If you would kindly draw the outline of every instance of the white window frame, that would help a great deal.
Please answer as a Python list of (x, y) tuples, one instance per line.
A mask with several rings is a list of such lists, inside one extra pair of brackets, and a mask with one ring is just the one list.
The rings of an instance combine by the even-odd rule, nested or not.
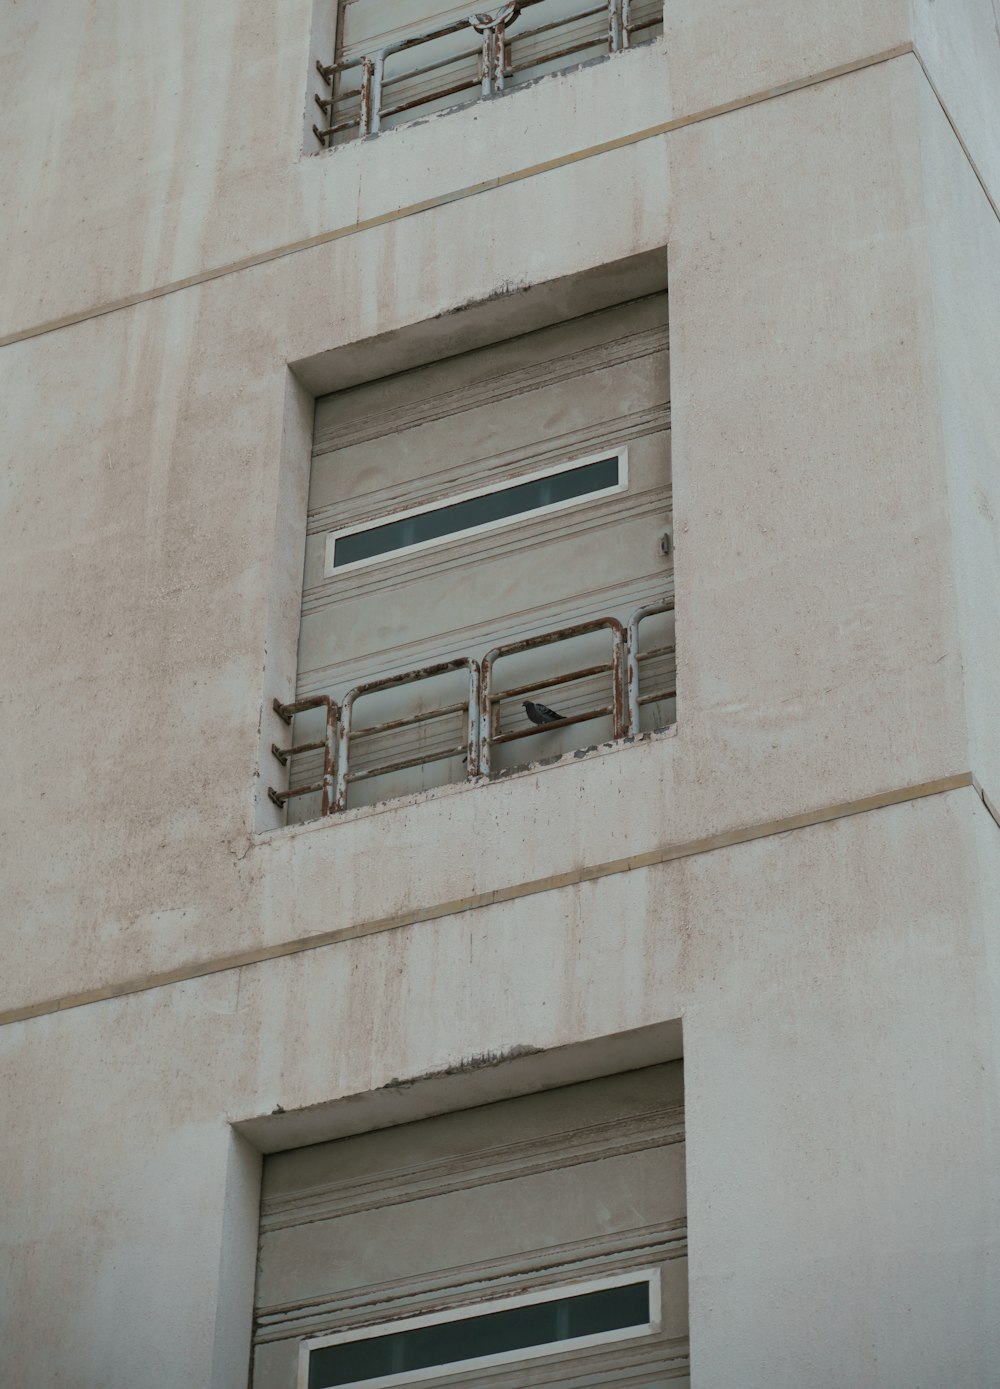
[(351, 1381), (337, 1389), (389, 1389), (453, 1375), (462, 1374), (651, 1335), (659, 1331), (662, 1325), (662, 1294), (659, 1268), (647, 1268), (573, 1284), (562, 1284), (485, 1302), (472, 1303), (439, 1312), (390, 1321), (300, 1341), (297, 1389), (308, 1389), (311, 1351), (334, 1345), (405, 1332), (427, 1326), (477, 1317), (521, 1306), (533, 1305), (646, 1281), (649, 1286), (649, 1321), (633, 1326), (487, 1355), (369, 1379)]
[[(417, 552), (541, 517), (627, 491), (628, 487), (628, 446), (618, 446), (560, 464), (513, 476), (479, 488), (329, 532), (326, 536), (324, 578), (331, 578), (376, 564), (390, 562)], [(612, 486), (522, 512), (515, 516), (502, 518), (338, 566), (335, 562), (336, 543), (340, 539), (497, 492), (507, 490), (609, 459), (618, 459), (618, 482)]]

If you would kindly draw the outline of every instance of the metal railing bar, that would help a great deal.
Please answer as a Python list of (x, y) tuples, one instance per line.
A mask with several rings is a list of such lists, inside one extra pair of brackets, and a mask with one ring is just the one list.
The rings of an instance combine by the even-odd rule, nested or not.
[(487, 655), (486, 659), (491, 662), (500, 657), (519, 653), (604, 629), (621, 630), (621, 623), (615, 618), (608, 617), (592, 619), (547, 633), (542, 633), (497, 647)]
[(290, 724), (295, 714), (320, 707), (327, 707), (330, 703), (330, 696), (325, 694), (318, 694), (294, 701), (284, 703), (276, 698), (272, 702), (272, 707), (274, 711), (286, 724)]
[[(474, 27), (472, 16), (467, 16), (381, 46), (375, 53), (363, 53), (325, 65), (318, 61), (315, 67), (329, 86), (334, 76), (360, 67), (365, 76), (360, 89), (333, 95), (327, 100), (316, 97), (317, 104), (327, 113), (329, 124), (323, 129), (313, 126), (315, 136), (326, 148), (332, 135), (357, 127), (362, 136), (379, 131), (382, 119), (435, 103), (475, 88), (478, 81), (470, 79), (387, 106), (382, 105), (385, 59)], [(630, 24), (627, 1), (611, 0), (610, 5), (596, 5), (524, 31), (508, 34), (506, 24), (482, 28), (484, 43), (480, 83), (484, 96), (503, 89), (505, 76), (515, 76), (513, 45), (607, 14), (609, 25), (608, 46), (611, 51), (628, 46), (630, 35), (662, 22), (656, 17)], [(554, 51), (528, 55), (526, 66), (542, 66), (585, 51), (600, 42), (599, 34), (564, 45)], [(411, 81), (435, 71), (475, 59), (476, 50), (455, 54), (390, 78), (387, 85)], [(360, 96), (361, 110), (357, 119), (331, 120), (336, 106)], [(543, 0), (523, 0), (514, 19), (524, 10)], [(490, 69), (495, 60), (496, 73)]]
[[(430, 30), (398, 40), (393, 43), (384, 45), (377, 50), (384, 58), (423, 44), (432, 42), (469, 28), (468, 17), (463, 17)], [(324, 77), (334, 75), (360, 65), (367, 59), (375, 58), (375, 53), (358, 53), (355, 57), (340, 60), (328, 65), (317, 64), (317, 68)], [(540, 2), (540, 0), (523, 0), (522, 8)]]
[(375, 725), (370, 725), (352, 728), (352, 736), (359, 737), (383, 733), (400, 728), (448, 716), (463, 711), (467, 708), (467, 700), (462, 701), (410, 716)]
[(532, 59), (531, 66), (540, 66), (545, 63), (552, 62), (587, 48), (591, 48), (601, 43), (604, 35), (598, 37), (585, 39), (564, 47), (553, 52), (540, 55)]
[[(469, 78), (461, 82), (455, 82), (443, 89), (422, 93), (405, 101), (398, 101), (390, 106), (379, 106), (378, 113), (373, 108), (368, 114), (374, 129), (374, 116), (378, 114), (379, 121), (432, 103), (481, 86), (481, 78)], [(460, 53), (409, 72), (401, 72), (385, 81), (385, 88), (423, 76), (440, 68), (447, 68), (454, 64), (474, 60), (477, 51), (469, 49), (468, 53)], [(546, 53), (532, 54), (529, 66), (542, 68), (545, 63), (555, 63), (562, 58), (570, 57), (601, 42), (601, 36), (594, 36)], [(363, 116), (363, 112), (334, 122), (323, 129), (313, 126), (314, 135), (323, 142), (342, 131), (348, 131), (355, 126), (364, 126)], [(327, 100), (315, 96), (316, 103), (325, 111), (357, 97), (364, 97), (364, 89), (353, 88), (349, 91)], [(508, 42), (511, 47), (515, 40), (528, 39), (547, 28), (557, 28), (568, 23), (567, 18), (554, 24), (541, 26), (533, 31), (512, 35)], [(505, 70), (507, 76), (514, 76), (518, 69), (511, 63)], [(600, 10), (586, 11), (587, 15), (599, 14), (603, 9), (602, 5)], [(401, 50), (385, 50), (384, 57)], [(583, 18), (583, 15), (572, 15), (572, 19)], [(359, 59), (350, 66), (354, 67), (363, 60)]]
[[(340, 753), (337, 769), (336, 786), (331, 808), (338, 812), (346, 809), (348, 788), (351, 782), (439, 759), (422, 753), (413, 760), (384, 764), (352, 776), (349, 769), (350, 744), (354, 735), (352, 726), (354, 703), (366, 695), (462, 670), (467, 672), (469, 683), (468, 699), (460, 707), (467, 708), (467, 740), (465, 748), (469, 778), (479, 775), (480, 747), (481, 670), (478, 662), (464, 656), (449, 660), (356, 685), (345, 697), (341, 708), (338, 730), (338, 745)], [(453, 756), (458, 754), (450, 753), (443, 756)]]
[(356, 88), (351, 88), (341, 92), (332, 98), (325, 99), (327, 105), (340, 104), (346, 101), (361, 97), (362, 93), (362, 89), (360, 86)]
[(614, 716), (614, 704), (608, 704), (580, 714), (570, 716), (541, 725), (494, 735), (491, 741), (493, 746), (556, 730), (603, 717)]
[[(393, 43), (386, 43), (374, 53), (358, 53), (349, 58), (340, 58), (332, 63), (317, 63), (317, 72), (328, 85), (336, 75), (367, 64), (413, 49), (423, 43), (435, 43), (437, 39), (445, 39), (452, 33), (459, 33), (464, 29), (471, 28), (468, 17), (462, 17), (419, 33), (413, 33), (405, 39), (398, 39)], [(588, 19), (603, 11), (603, 5), (595, 8), (554, 21), (547, 25), (540, 25), (530, 31), (505, 38), (509, 45), (514, 38), (521, 39), (575, 22), (579, 19)], [(476, 49), (467, 54), (462, 54), (438, 64), (430, 64), (418, 71), (428, 72), (454, 61), (462, 61), (466, 57), (476, 57)], [(527, 10), (537, 4), (542, 4), (544, 0), (521, 0), (517, 11)], [(408, 78), (418, 74), (407, 74)]]
[(280, 806), (284, 805), (287, 800), (303, 795), (323, 791), (323, 780), (304, 786), (279, 792), (269, 787), (268, 792), (270, 799)]
[(643, 702), (640, 698), (639, 683), (640, 663), (643, 657), (639, 650), (639, 628), (642, 621), (647, 617), (674, 611), (674, 599), (666, 599), (646, 604), (633, 611), (628, 621), (625, 647), (627, 668), (626, 677), (628, 708), (628, 725), (632, 732), (639, 732), (639, 710)]
[(392, 106), (383, 108), (381, 113), (384, 118), (421, 106), (457, 93), (461, 91), (480, 86), (480, 78), (476, 77), (458, 84)]
[(463, 18), (420, 35), (415, 35), (384, 47), (382, 51), (386, 56), (407, 50), (425, 43), (432, 42), (469, 27), (468, 17)]
[[(272, 703), (275, 712), (289, 725), (296, 714), (317, 708), (325, 708), (326, 722), (324, 739), (306, 744), (294, 745), (285, 752), (272, 743), (271, 750), (281, 764), (286, 766), (290, 758), (298, 752), (323, 749), (322, 780), (308, 789), (322, 791), (321, 814), (325, 816), (330, 812), (335, 784), (341, 708), (329, 694), (319, 694), (285, 704), (275, 698)], [(307, 794), (304, 788), (279, 792), (269, 785), (268, 797), (282, 809), (289, 797)]]
[(462, 62), (474, 61), (478, 62), (480, 54), (480, 49), (478, 44), (474, 49), (452, 55), (416, 69), (410, 69), (386, 78), (384, 82), (384, 88), (388, 88), (401, 82), (408, 82), (434, 71)]
[(321, 750), (327, 746), (325, 738), (321, 740), (297, 745), (282, 750), (276, 743), (271, 743), (271, 752), (282, 765), (287, 765), (289, 759), (302, 753), (310, 751)]
[(449, 673), (456, 670), (468, 669), (470, 664), (468, 658), (459, 657), (451, 660), (384, 677), (355, 686), (351, 693), (355, 699), (365, 695)]
[(639, 697), (638, 704), (641, 706), (656, 702), (663, 699), (676, 698), (676, 688), (671, 689), (667, 689), (645, 695)]
[[(612, 642), (612, 700), (613, 738), (625, 737), (629, 727), (629, 713), (625, 633), (622, 623), (616, 618), (608, 616), (578, 623), (494, 648), (483, 657), (482, 670), (483, 684), (479, 743), (480, 769), (487, 777), (490, 773), (490, 754), (492, 746), (499, 741), (513, 741), (516, 736), (529, 736), (531, 730), (521, 730), (516, 734), (502, 735), (496, 725), (497, 705), (493, 699), (492, 680), (496, 662), (504, 657), (598, 631), (610, 631)], [(575, 715), (567, 721), (559, 720), (543, 727), (551, 729), (586, 720), (587, 715)], [(532, 688), (546, 688), (540, 684)]]
[(516, 697), (522, 694), (547, 690), (568, 684), (598, 674), (613, 672), (613, 662), (607, 662), (577, 670), (545, 680), (508, 688), (498, 692), (490, 692), (490, 703), (498, 703), (503, 700)]
[[(454, 54), (418, 68), (395, 74), (384, 79), (384, 90), (403, 82), (411, 82), (434, 71), (467, 61), (478, 61), (480, 54), (480, 46)], [(556, 28), (564, 27), (569, 23), (606, 13), (606, 7), (601, 5), (594, 8), (548, 24), (507, 36), (507, 47), (513, 48), (514, 43), (530, 39)], [(421, 98), (419, 102), (431, 102), (462, 88), (450, 88)], [(360, 88), (341, 93), (335, 98), (338, 103), (360, 94)], [(543, 52), (531, 59), (532, 65), (539, 65), (549, 60), (549, 55)], [(317, 97), (317, 103), (325, 107), (333, 104), (333, 99), (324, 100)], [(383, 108), (383, 115), (394, 114), (396, 109)], [(514, 64), (507, 69), (507, 75), (514, 76)], [(479, 85), (479, 79), (475, 78), (469, 85)], [(599, 43), (602, 35), (588, 42)]]
[(656, 16), (642, 21), (631, 23), (625, 26), (626, 32), (630, 34), (638, 32), (642, 30), (654, 27), (662, 22), (662, 16)]
[(324, 139), (342, 130), (360, 125), (360, 113), (351, 118), (335, 123), (320, 131), (314, 124), (313, 129), (318, 138)]
[[(675, 610), (673, 598), (640, 606), (630, 617), (626, 629), (615, 616), (596, 618), (499, 646), (487, 653), (482, 662), (464, 656), (355, 685), (340, 707), (329, 695), (316, 695), (286, 704), (273, 699), (274, 711), (289, 724), (296, 714), (321, 707), (326, 709), (327, 736), (283, 749), (272, 743), (271, 753), (286, 766), (290, 758), (309, 752), (324, 752), (323, 779), (283, 791), (268, 787), (269, 798), (279, 806), (296, 797), (323, 792), (323, 815), (345, 809), (348, 785), (464, 755), (469, 779), (489, 773), (489, 748), (611, 716), (614, 723), (613, 737), (617, 739), (639, 731), (639, 709), (676, 696), (676, 684), (640, 695), (638, 686), (640, 662), (677, 653), (674, 642), (638, 651), (639, 626), (643, 618)], [(607, 630), (613, 641), (612, 659), (494, 692), (490, 685), (494, 665), (498, 659)], [(354, 772), (347, 767), (351, 737), (366, 738), (464, 713), (468, 720), (467, 741), (436, 752), (422, 752)], [(501, 732), (498, 726), (501, 703), (521, 695), (559, 688), (612, 673), (612, 702), (543, 724)], [(362, 696), (461, 671), (469, 676), (468, 698), (353, 730), (353, 704)]]
[(468, 755), (468, 746), (465, 742), (445, 751), (428, 755), (420, 754), (359, 772), (347, 772), (346, 783), (351, 784), (389, 773), (448, 759), (460, 755)]
[[(607, 4), (601, 4), (587, 10), (578, 12), (558, 20), (551, 21), (546, 24), (537, 26), (532, 29), (519, 31), (511, 35), (507, 41), (512, 48), (514, 44), (550, 31), (557, 28), (565, 27), (570, 24), (597, 16), (607, 14)], [(601, 39), (605, 36), (605, 31), (602, 27)]]
[(676, 650), (675, 644), (668, 644), (658, 647), (649, 648), (649, 650), (636, 653), (636, 658), (639, 662), (655, 657), (667, 654), (673, 654)]

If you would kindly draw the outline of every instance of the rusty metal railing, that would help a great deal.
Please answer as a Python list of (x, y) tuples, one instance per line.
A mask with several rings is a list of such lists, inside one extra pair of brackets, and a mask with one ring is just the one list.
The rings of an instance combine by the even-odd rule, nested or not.
[[(480, 736), (482, 773), (489, 776), (491, 768), (491, 749), (496, 746), (576, 724), (611, 715), (616, 740), (626, 735), (628, 718), (625, 683), (625, 633), (621, 621), (612, 617), (603, 617), (493, 648), (483, 659), (482, 706)], [(612, 659), (497, 691), (493, 686), (495, 666), (499, 659), (602, 630), (608, 629), (612, 635)], [(611, 703), (596, 708), (529, 727), (501, 732), (499, 722), (500, 702), (527, 694), (536, 694), (601, 674), (611, 674)]]
[[(359, 684), (346, 694), (341, 706), (328, 695), (312, 696), (286, 705), (274, 700), (273, 709), (289, 725), (295, 714), (321, 708), (326, 710), (325, 736), (284, 749), (272, 743), (271, 752), (283, 766), (300, 753), (323, 751), (322, 777), (283, 791), (268, 786), (269, 799), (282, 808), (290, 798), (321, 792), (321, 816), (344, 811), (351, 784), (460, 756), (465, 759), (467, 781), (491, 774), (492, 748), (602, 718), (610, 718), (615, 741), (639, 734), (642, 706), (675, 696), (675, 681), (668, 687), (640, 693), (641, 663), (674, 653), (673, 642), (640, 651), (639, 629), (643, 619), (674, 611), (672, 598), (638, 607), (625, 625), (613, 616), (596, 618), (492, 648), (481, 661), (465, 656)], [(499, 689), (495, 685), (496, 665), (503, 659), (603, 631), (611, 634), (610, 659), (535, 678), (527, 682)], [(361, 698), (465, 670), (468, 675), (468, 691), (463, 699), (359, 728), (354, 725), (354, 707)], [(466, 714), (466, 737), (460, 744), (375, 763), (357, 772), (350, 769), (351, 750), (359, 740), (418, 726), (462, 713)], [(601, 676), (610, 676), (610, 699), (592, 708), (527, 727), (502, 729), (500, 711), (503, 701), (535, 695)]]
[(339, 706), (329, 695), (316, 695), (286, 704), (274, 699), (272, 708), (286, 724), (291, 725), (294, 715), (318, 708), (324, 708), (326, 712), (324, 738), (282, 749), (272, 742), (271, 752), (281, 764), (287, 766), (293, 756), (316, 750), (323, 751), (323, 772), (320, 780), (306, 785), (281, 791), (268, 786), (268, 796), (279, 808), (283, 808), (288, 799), (316, 792), (322, 792), (322, 816), (329, 814), (332, 807), (337, 761)]
[[(477, 661), (464, 657), (360, 684), (353, 688), (344, 699), (340, 714), (338, 737), (339, 750), (334, 811), (343, 811), (346, 807), (348, 788), (351, 783), (461, 755), (467, 758), (467, 778), (478, 777), (480, 768), (479, 718), (481, 669)], [(467, 738), (462, 744), (441, 751), (426, 753), (375, 765), (360, 772), (350, 772), (349, 763), (352, 738), (368, 737), (446, 717), (463, 710), (467, 710)], [(463, 669), (469, 672), (469, 688), (466, 700), (354, 730), (353, 725), (354, 706), (360, 698)]]
[[(483, 98), (504, 90), (507, 79), (515, 76), (511, 44), (551, 34), (556, 47), (543, 47), (532, 54), (526, 66), (536, 67), (565, 58), (594, 46), (595, 40), (590, 34), (560, 46), (558, 31), (586, 19), (606, 15), (608, 52), (630, 48), (633, 35), (662, 23), (662, 13), (632, 21), (632, 0), (603, 0), (599, 4), (584, 5), (573, 13), (529, 29), (520, 29), (512, 39), (507, 33), (523, 11), (545, 0), (509, 0), (491, 12), (474, 13), (383, 45), (371, 53), (338, 60), (326, 65), (317, 60), (316, 68), (330, 90), (330, 97), (314, 96), (327, 122), (322, 128), (314, 124), (313, 133), (325, 149), (337, 133), (356, 127), (361, 136), (377, 133), (385, 119), (478, 87)], [(466, 31), (479, 37), (467, 52), (451, 53), (441, 59), (387, 78), (384, 68), (389, 57)], [(411, 81), (478, 57), (478, 74), (454, 81), (393, 104), (384, 102), (385, 88), (393, 83)], [(333, 79), (359, 68), (359, 86), (337, 93)], [(338, 117), (337, 110), (358, 99), (358, 111)]]
[(628, 706), (629, 728), (633, 735), (640, 731), (640, 706), (677, 695), (675, 688), (650, 692), (640, 695), (640, 663), (675, 651), (672, 643), (652, 648), (644, 652), (640, 651), (639, 626), (645, 618), (674, 611), (674, 601), (670, 599), (645, 605), (636, 610), (629, 619), (626, 638)]

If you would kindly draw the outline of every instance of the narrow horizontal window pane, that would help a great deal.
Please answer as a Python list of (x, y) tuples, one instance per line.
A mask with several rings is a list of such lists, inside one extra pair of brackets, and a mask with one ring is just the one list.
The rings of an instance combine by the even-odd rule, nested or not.
[(334, 569), (418, 544), (458, 534), (493, 522), (515, 518), (545, 507), (615, 487), (619, 481), (619, 460), (616, 456), (488, 493), (336, 538), (334, 553)]
[(650, 1320), (649, 1283), (645, 1281), (489, 1313), (316, 1349), (310, 1356), (309, 1389), (326, 1389), (391, 1375), (545, 1345), (646, 1324)]

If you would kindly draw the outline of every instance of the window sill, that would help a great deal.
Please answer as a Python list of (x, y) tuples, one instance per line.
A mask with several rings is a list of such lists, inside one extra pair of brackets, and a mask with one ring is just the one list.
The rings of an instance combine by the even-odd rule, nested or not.
[(487, 792), (489, 788), (532, 777), (543, 769), (547, 772), (627, 752), (645, 745), (667, 741), (677, 736), (677, 724), (667, 727), (562, 753), (513, 768), (497, 771), (491, 776), (465, 780), (353, 808), (293, 824), (257, 831), (252, 837), (253, 842), (266, 843), (278, 837), (283, 838), (321, 830), (331, 825), (349, 823), (411, 808), (424, 803), (476, 792)]

